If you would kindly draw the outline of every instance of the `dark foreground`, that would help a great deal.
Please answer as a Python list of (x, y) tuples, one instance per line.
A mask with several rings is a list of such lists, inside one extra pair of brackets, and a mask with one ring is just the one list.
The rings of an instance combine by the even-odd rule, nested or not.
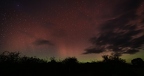
[(135, 59), (132, 60), (132, 64), (129, 64), (127, 63), (122, 59), (118, 57), (112, 56), (103, 56), (103, 61), (96, 62), (82, 63), (78, 62), (76, 58), (72, 57), (73, 58), (67, 58), (61, 61), (57, 61), (54, 59), (50, 59), (52, 60), (48, 62), (37, 58), (29, 57), (20, 57), (18, 53), (9, 53), (7, 54), (1, 54), (0, 57), (0, 76), (144, 76), (144, 64), (143, 60), (139, 58)]
[(0, 67), (0, 76), (144, 76), (144, 68), (142, 67), (135, 67), (131, 65), (115, 65), (99, 63), (89, 63), (81, 64), (69, 65), (58, 63), (54, 64), (49, 63), (45, 64), (1, 64)]

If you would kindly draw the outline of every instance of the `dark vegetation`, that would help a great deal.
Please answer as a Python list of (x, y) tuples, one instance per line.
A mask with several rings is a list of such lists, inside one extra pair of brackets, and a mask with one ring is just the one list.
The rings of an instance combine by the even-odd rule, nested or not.
[(96, 61), (84, 63), (79, 62), (75, 57), (70, 57), (60, 61), (58, 61), (54, 58), (51, 58), (50, 61), (48, 61), (34, 57), (20, 56), (20, 53), (16, 52), (4, 52), (0, 54), (0, 76), (144, 76), (144, 61), (140, 58), (136, 58), (131, 61), (131, 63), (125, 63), (127, 62), (123, 59), (122, 59), (115, 55), (111, 55), (111, 56), (106, 55), (102, 56), (103, 58), (103, 60), (101, 61)]

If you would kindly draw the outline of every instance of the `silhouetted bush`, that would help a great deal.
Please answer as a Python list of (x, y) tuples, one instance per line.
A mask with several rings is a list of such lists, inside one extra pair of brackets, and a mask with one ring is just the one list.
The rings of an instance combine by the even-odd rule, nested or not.
[(132, 60), (131, 59), (131, 63), (135, 66), (144, 66), (144, 61), (140, 58), (136, 58)]
[(119, 56), (114, 55), (108, 56), (110, 55), (104, 55), (103, 57), (102, 55), (103, 61), (103, 62), (116, 63), (126, 63), (126, 61), (125, 60), (120, 58)]
[(20, 57), (19, 55), (21, 54), (18, 52), (10, 52), (6, 51), (1, 54), (0, 55), (0, 63), (17, 63), (19, 61)]
[(62, 63), (67, 64), (77, 64), (78, 62), (77, 58), (73, 57), (69, 57), (65, 59), (62, 61)]
[(0, 55), (0, 63), (46, 63), (46, 61), (45, 61), (42, 59), (41, 59), (34, 57), (27, 57), (25, 56), (21, 57), (19, 52), (10, 52), (6, 51), (1, 54)]
[(42, 59), (37, 58), (33, 57), (29, 57), (23, 56), (25, 57), (21, 57), (19, 60), (19, 63), (45, 63), (47, 62)]
[(55, 58), (56, 57), (51, 57), (50, 59), (50, 63), (56, 63), (57, 62)]

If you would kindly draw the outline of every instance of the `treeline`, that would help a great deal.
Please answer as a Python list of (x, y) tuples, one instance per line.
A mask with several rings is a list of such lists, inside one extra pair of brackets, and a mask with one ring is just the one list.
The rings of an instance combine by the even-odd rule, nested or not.
[(76, 57), (69, 57), (64, 59), (60, 61), (58, 61), (54, 58), (51, 58), (50, 61), (45, 60), (34, 57), (20, 56), (20, 53), (16, 52), (4, 52), (0, 54), (0, 76), (5, 76), (9, 75), (14, 76), (12, 75), (19, 76), (47, 76), (51, 75), (55, 76), (59, 75), (66, 76), (95, 76), (99, 75), (104, 76), (144, 76), (144, 61), (140, 58), (136, 58), (131, 61), (131, 64), (126, 62), (125, 60), (113, 55), (111, 56), (106, 55), (102, 56), (103, 60), (101, 61), (95, 61), (84, 63), (79, 62)]

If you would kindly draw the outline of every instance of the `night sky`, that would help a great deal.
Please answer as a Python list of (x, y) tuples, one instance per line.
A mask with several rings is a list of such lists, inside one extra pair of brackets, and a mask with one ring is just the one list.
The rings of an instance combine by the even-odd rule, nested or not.
[[(61, 58), (70, 57), (74, 57), (78, 58), (79, 61), (85, 61), (100, 60), (102, 55), (108, 54), (112, 53), (108, 51), (96, 51), (92, 52), (90, 51), (86, 51), (86, 49), (93, 45), (90, 41), (91, 38), (96, 37), (102, 34), (108, 34), (102, 39), (104, 39), (113, 35), (109, 34), (106, 33), (112, 30), (118, 30), (116, 29), (124, 26), (122, 25), (136, 25), (135, 29), (144, 29), (144, 2), (141, 1), (143, 0), (0, 0), (0, 52), (7, 51), (13, 52), (15, 51), (19, 52), (23, 55), (30, 56), (35, 56), (41, 58), (47, 58), (52, 57)], [(123, 53), (121, 57), (128, 60), (138, 57), (144, 58), (144, 50), (140, 49), (138, 50), (140, 51), (130, 52), (124, 54)], [(134, 37), (132, 33), (130, 36), (135, 38), (141, 36), (143, 36), (144, 32), (143, 30), (139, 35), (135, 36)], [(134, 30), (130, 28), (128, 29), (122, 31), (130, 30)], [(136, 31), (132, 31), (133, 34)], [(144, 40), (141, 40), (141, 42), (144, 42)], [(123, 43), (127, 43), (124, 40)], [(124, 35), (123, 37), (128, 37)], [(140, 43), (135, 44), (136, 45)]]

